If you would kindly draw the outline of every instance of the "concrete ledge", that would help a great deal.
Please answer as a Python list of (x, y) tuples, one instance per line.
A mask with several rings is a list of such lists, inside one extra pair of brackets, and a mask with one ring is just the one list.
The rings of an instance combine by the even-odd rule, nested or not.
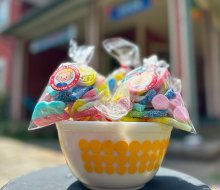
[(186, 140), (175, 140), (171, 139), (170, 144), (168, 148), (167, 154), (168, 158), (169, 156), (175, 158), (189, 159), (204, 160), (204, 161), (207, 160), (207, 161), (214, 160), (218, 158), (220, 158), (220, 140), (216, 140), (202, 141), (201, 144), (197, 145), (191, 146), (184, 141)]

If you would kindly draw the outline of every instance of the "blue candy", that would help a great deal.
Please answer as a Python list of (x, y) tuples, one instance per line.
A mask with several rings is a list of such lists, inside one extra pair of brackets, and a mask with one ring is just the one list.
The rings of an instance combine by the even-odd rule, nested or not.
[(63, 113), (66, 105), (64, 102), (59, 101), (55, 101), (49, 102), (44, 101), (37, 103), (34, 109), (33, 116), (32, 114), (32, 119), (42, 118), (48, 116), (48, 115), (61, 114)]
[(116, 84), (116, 80), (114, 78), (110, 78), (108, 81), (108, 86), (110, 91), (113, 92), (114, 89)]
[(72, 92), (70, 94), (69, 98), (73, 101), (74, 101), (80, 98), (81, 97), (87, 92), (93, 88), (93, 86), (84, 86), (86, 87), (82, 86), (76, 86), (72, 88)]
[(150, 90), (145, 93), (147, 94), (145, 94), (143, 99), (137, 103), (144, 105), (145, 105), (150, 102), (151, 102), (153, 98), (156, 94), (156, 91), (154, 89), (150, 89)]
[(175, 98), (176, 95), (175, 94), (174, 90), (171, 88), (169, 88), (164, 95), (169, 99), (171, 99)]
[(136, 103), (135, 104), (134, 102), (133, 107), (132, 109), (140, 112), (144, 111), (144, 110), (146, 107), (147, 106), (142, 104)]
[(168, 111), (166, 110), (157, 110), (151, 109), (153, 110), (148, 110), (144, 111), (144, 117), (153, 118), (163, 117), (166, 116)]
[(49, 93), (51, 97), (53, 97), (57, 95), (58, 93), (58, 91), (54, 90), (51, 86), (47, 86), (45, 91)]
[(162, 117), (166, 116), (168, 111), (166, 110), (157, 110), (151, 109), (153, 110), (148, 110), (141, 112), (133, 110), (128, 113), (126, 117), (142, 118), (155, 118)]
[(71, 92), (66, 90), (62, 90), (64, 91), (60, 91), (56, 97), (53, 99), (57, 101), (62, 101), (66, 103), (68, 103), (72, 102), (71, 98), (70, 97)]

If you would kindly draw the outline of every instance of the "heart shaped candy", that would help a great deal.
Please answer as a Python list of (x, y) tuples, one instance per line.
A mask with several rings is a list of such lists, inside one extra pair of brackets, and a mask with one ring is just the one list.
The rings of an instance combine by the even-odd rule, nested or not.
[(37, 105), (35, 107), (32, 117), (32, 119), (42, 118), (48, 116), (48, 115), (61, 114), (63, 113), (66, 105), (64, 102), (60, 101), (55, 101), (49, 102), (44, 101), (37, 103)]
[(166, 96), (162, 94), (159, 94), (155, 96), (152, 100), (152, 102), (151, 102), (154, 108), (154, 109), (159, 110), (167, 110), (169, 106), (169, 100)]
[(173, 117), (177, 120), (181, 122), (185, 122), (184, 123), (189, 121), (189, 114), (186, 108), (187, 107), (182, 106), (178, 106), (174, 109), (173, 113)]

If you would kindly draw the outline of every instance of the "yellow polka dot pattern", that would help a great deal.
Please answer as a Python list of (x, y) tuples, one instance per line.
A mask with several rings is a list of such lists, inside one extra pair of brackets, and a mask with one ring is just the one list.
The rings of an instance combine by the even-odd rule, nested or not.
[(85, 171), (90, 173), (93, 172), (99, 174), (103, 173), (112, 174), (116, 173), (121, 175), (127, 173), (131, 174), (149, 172), (156, 170), (160, 167), (162, 161), (166, 151), (169, 141), (168, 139), (161, 140), (149, 141), (140, 142), (135, 140), (129, 143), (125, 141), (121, 141), (113, 142), (110, 140), (108, 140), (101, 142), (97, 140), (93, 140), (89, 141), (82, 138), (79, 142), (79, 147), (81, 151), (81, 158), (84, 164)]

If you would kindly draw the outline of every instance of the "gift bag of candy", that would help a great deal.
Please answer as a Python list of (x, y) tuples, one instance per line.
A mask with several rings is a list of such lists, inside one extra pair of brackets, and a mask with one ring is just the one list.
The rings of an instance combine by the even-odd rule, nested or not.
[(181, 94), (181, 80), (176, 78), (172, 77), (169, 71), (169, 64), (162, 60), (158, 60), (157, 55), (153, 55), (143, 60), (143, 65), (136, 68), (126, 73), (121, 83), (117, 88), (111, 99), (104, 104), (101, 101), (97, 108), (98, 110), (110, 120), (114, 120), (127, 122), (131, 121), (136, 122), (156, 122), (165, 124), (170, 125), (179, 129), (194, 133), (195, 133), (195, 129), (190, 119), (188, 111), (184, 104)]
[(103, 119), (101, 115), (99, 115), (97, 109), (94, 107), (99, 100), (103, 96), (107, 97), (111, 95), (105, 83), (105, 77), (98, 73), (92, 68), (88, 65), (92, 58), (94, 51), (94, 46), (77, 46), (76, 42), (72, 40), (70, 43), (69, 53), (69, 57), (72, 58), (70, 62), (61, 63), (57, 69), (51, 75), (47, 85), (38, 102), (35, 107), (32, 116), (32, 120), (29, 129), (35, 129), (41, 127), (47, 126), (55, 123), (59, 121), (68, 120), (81, 120), (85, 121), (92, 120), (101, 120)]

